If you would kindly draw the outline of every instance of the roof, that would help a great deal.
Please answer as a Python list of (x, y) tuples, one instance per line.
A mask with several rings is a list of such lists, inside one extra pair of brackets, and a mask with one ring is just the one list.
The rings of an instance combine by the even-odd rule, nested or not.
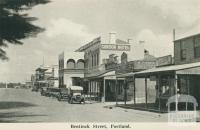
[(194, 103), (195, 106), (198, 106), (198, 104), (195, 98), (192, 96), (184, 94), (177, 94), (179, 95), (175, 95), (169, 98), (166, 105), (168, 105), (168, 104), (176, 102), (176, 100), (179, 102), (185, 102)]
[(101, 37), (98, 37), (94, 39), (90, 42), (80, 47), (80, 48), (75, 51), (76, 52), (82, 52), (89, 48), (90, 47), (100, 42), (101, 41)]
[[(174, 42), (178, 41), (189, 38), (193, 37), (198, 36), (200, 35), (200, 33), (195, 33), (197, 34), (188, 34), (190, 35), (186, 34), (183, 34), (183, 36), (179, 36), (175, 41), (174, 39)], [(186, 35), (186, 36), (185, 37), (185, 35)]]

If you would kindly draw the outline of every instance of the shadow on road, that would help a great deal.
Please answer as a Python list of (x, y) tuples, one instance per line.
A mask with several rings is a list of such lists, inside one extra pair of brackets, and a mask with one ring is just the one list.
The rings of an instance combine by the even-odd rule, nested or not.
[(15, 108), (28, 107), (32, 107), (37, 106), (37, 105), (29, 103), (23, 102), (16, 102), (6, 101), (2, 101), (4, 102), (0, 102), (0, 109), (11, 109)]
[(0, 123), (14, 123), (21, 122), (25, 122), (27, 121), (23, 121), (13, 120), (13, 118), (28, 117), (36, 117), (41, 116), (45, 116), (47, 115), (35, 114), (27, 114), (16, 112), (8, 112), (4, 113), (0, 113)]

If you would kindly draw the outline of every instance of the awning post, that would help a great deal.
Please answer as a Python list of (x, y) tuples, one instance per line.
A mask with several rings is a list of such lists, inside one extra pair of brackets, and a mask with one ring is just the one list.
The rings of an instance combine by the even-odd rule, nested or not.
[(146, 109), (147, 107), (147, 78), (145, 76), (145, 99)]

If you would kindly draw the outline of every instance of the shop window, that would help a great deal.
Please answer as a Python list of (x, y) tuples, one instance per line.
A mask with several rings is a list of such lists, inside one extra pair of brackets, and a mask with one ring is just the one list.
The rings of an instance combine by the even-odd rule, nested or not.
[(195, 58), (199, 58), (200, 56), (200, 38), (198, 37), (199, 38), (195, 38), (194, 43), (194, 56)]
[(170, 81), (170, 79), (162, 79), (161, 82), (161, 94), (164, 96), (168, 96), (172, 95)]
[(178, 87), (180, 90), (180, 92), (178, 93), (185, 94), (189, 94), (188, 84), (187, 79), (185, 76), (180, 76), (180, 79), (178, 81)]
[(186, 60), (186, 52), (185, 41), (180, 41), (180, 50), (181, 60)]
[(172, 103), (170, 103), (170, 111), (175, 111), (176, 109), (176, 103), (174, 102)]

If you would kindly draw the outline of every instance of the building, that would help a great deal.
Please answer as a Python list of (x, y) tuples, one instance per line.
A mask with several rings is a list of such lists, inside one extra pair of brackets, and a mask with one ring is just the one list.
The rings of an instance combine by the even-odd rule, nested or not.
[(76, 85), (85, 87), (84, 86), (83, 80), (84, 76), (84, 69), (85, 63), (83, 58), (83, 54), (75, 52), (71, 53), (68, 54), (63, 52), (63, 53), (60, 54), (58, 60), (59, 58), (59, 87), (62, 88), (66, 88), (71, 86), (71, 85), (76, 86), (78, 86)]
[[(144, 98), (145, 96), (145, 101), (143, 104), (139, 104), (140, 106), (142, 108), (161, 111), (167, 111), (166, 103), (167, 103), (168, 98), (177, 94), (184, 94), (194, 96), (199, 104), (200, 104), (200, 86), (199, 88), (200, 80), (200, 54), (200, 35), (198, 34), (179, 39), (174, 41), (174, 60), (170, 55), (168, 56), (161, 57), (156, 60), (156, 64), (157, 66), (151, 69), (146, 70), (138, 72), (132, 73), (127, 74), (126, 76), (133, 76), (134, 84), (135, 82), (135, 87), (137, 87), (136, 80), (139, 79), (145, 79), (144, 86), (143, 86), (145, 93)], [(154, 83), (153, 87), (151, 84), (149, 84), (153, 82)], [(154, 91), (149, 91), (150, 89)], [(135, 104), (138, 104), (136, 101)]]
[(175, 64), (183, 64), (196, 62), (200, 62), (200, 34), (195, 35), (191, 36), (190, 36), (180, 39), (174, 41), (174, 58)]
[[(145, 101), (145, 94), (144, 87), (141, 87), (145, 85), (144, 83), (144, 79), (138, 79), (134, 81), (131, 75), (130, 77), (129, 74), (153, 68), (155, 68), (156, 64), (156, 60), (157, 58), (151, 55), (150, 55), (148, 51), (144, 49), (144, 57), (143, 59), (131, 61), (127, 61), (127, 59), (128, 59), (126, 54), (122, 54), (121, 58), (121, 62), (116, 70), (116, 75), (117, 79), (119, 78), (123, 78), (124, 80), (124, 81), (120, 83), (120, 81), (117, 82), (117, 92), (116, 97), (117, 95), (116, 101), (127, 99), (125, 100), (129, 101), (127, 100), (132, 100), (135, 102), (140, 102)], [(136, 83), (137, 85), (137, 86), (135, 85)]]
[(57, 65), (49, 66), (44, 66), (42, 65), (36, 69), (35, 72), (35, 76), (30, 77), (32, 78), (32, 82), (34, 83), (34, 87), (38, 88), (39, 89), (41, 87), (58, 87), (58, 67)]
[[(88, 86), (86, 89), (88, 95), (95, 100), (102, 101), (102, 102), (107, 101), (111, 101), (115, 100), (116, 96), (115, 81), (116, 83), (116, 75), (115, 70), (118, 66), (121, 60), (121, 55), (124, 54), (130, 55), (130, 57), (141, 57), (141, 56), (137, 54), (140, 54), (144, 52), (144, 47), (142, 43), (140, 44), (131, 44), (128, 39), (128, 41), (124, 41), (116, 38), (116, 33), (112, 32), (113, 33), (109, 33), (109, 37), (108, 39), (104, 37), (98, 37), (93, 40), (85, 45), (76, 50), (76, 52), (84, 52), (84, 57), (85, 67), (84, 78), (86, 82), (86, 86)], [(118, 78), (119, 83), (124, 81), (124, 79), (122, 78)], [(134, 48), (134, 46), (137, 46), (137, 49)], [(143, 54), (142, 57), (144, 56)]]

